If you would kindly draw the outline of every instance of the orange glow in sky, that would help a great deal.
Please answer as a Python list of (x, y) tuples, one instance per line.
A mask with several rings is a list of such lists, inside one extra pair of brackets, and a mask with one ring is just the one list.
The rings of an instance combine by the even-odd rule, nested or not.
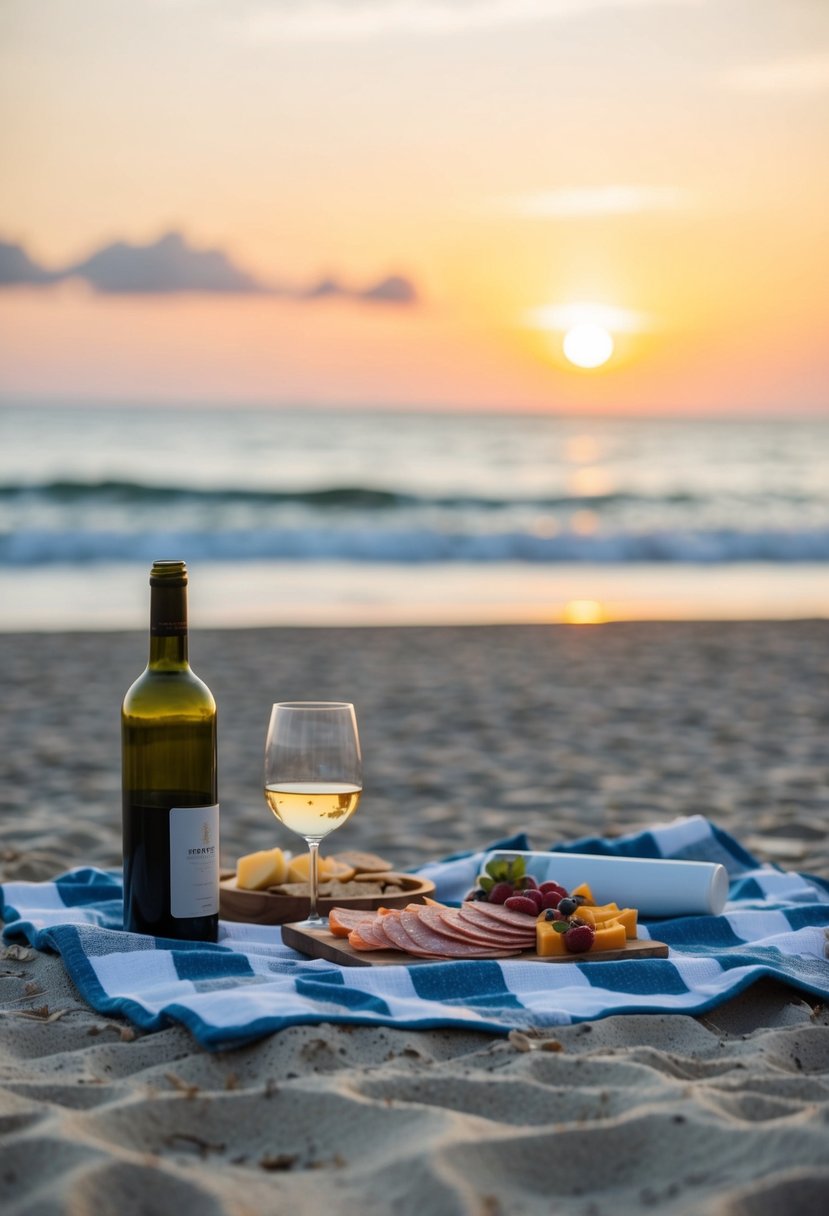
[(369, 0), (353, 6), (307, 0), (300, 6), (223, 0), (117, 6), (106, 0), (56, 0), (44, 6), (5, 0), (0, 43), (2, 191), (0, 213), (0, 399), (232, 401), (656, 413), (816, 413), (829, 408), (829, 234), (829, 7), (776, 0), (752, 8), (649, 0), (589, 4)]

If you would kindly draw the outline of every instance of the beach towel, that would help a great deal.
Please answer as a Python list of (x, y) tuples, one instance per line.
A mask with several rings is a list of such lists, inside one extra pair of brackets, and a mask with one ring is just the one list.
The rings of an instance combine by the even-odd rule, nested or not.
[[(731, 896), (722, 914), (646, 922), (639, 932), (669, 944), (670, 957), (623, 961), (543, 963), (524, 960), (446, 961), (378, 967), (341, 967), (323, 960), (311, 960), (282, 945), (279, 927), (221, 922), (219, 944), (182, 943), (123, 932), (121, 874), (92, 868), (77, 868), (50, 882), (7, 882), (0, 890), (0, 914), (6, 922), (3, 939), (59, 952), (82, 999), (102, 1014), (122, 1016), (146, 1032), (181, 1022), (206, 1049), (222, 1049), (244, 1044), (291, 1025), (324, 1022), (379, 1024), (404, 1028), (461, 1028), (505, 1034), (513, 1029), (540, 1030), (621, 1013), (702, 1013), (766, 976), (823, 999), (829, 999), (829, 964), (824, 956), (825, 929), (829, 924), (829, 882), (757, 862), (734, 838), (703, 817), (694, 816), (616, 839), (588, 838), (547, 847), (569, 851), (721, 862), (729, 871)], [(532, 849), (524, 834), (423, 867), (416, 872), (435, 881), (437, 899), (458, 902), (473, 883), (487, 849)]]

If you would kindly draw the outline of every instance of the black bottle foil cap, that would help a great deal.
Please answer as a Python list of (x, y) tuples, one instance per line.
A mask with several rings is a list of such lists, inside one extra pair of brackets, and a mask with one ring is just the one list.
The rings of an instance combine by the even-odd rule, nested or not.
[(151, 586), (175, 587), (180, 586), (186, 586), (188, 582), (187, 569), (184, 561), (163, 559), (154, 561), (150, 574), (149, 582)]

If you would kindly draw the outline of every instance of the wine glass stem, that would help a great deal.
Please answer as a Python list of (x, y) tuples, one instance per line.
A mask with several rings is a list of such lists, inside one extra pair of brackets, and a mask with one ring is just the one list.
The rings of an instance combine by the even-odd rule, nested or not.
[(319, 842), (310, 840), (306, 843), (308, 844), (310, 856), (309, 878), (310, 896), (310, 904), (308, 918), (310, 922), (322, 922), (317, 910), (318, 894), (318, 864)]

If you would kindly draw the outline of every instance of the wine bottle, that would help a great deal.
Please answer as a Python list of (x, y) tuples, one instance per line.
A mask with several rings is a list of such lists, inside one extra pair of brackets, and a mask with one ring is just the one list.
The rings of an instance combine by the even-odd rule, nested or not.
[(122, 707), (122, 816), (124, 879), (124, 927), (129, 931), (171, 938), (213, 941), (217, 940), (219, 903), (219, 811), (217, 789), (216, 704), (210, 691), (191, 669), (188, 661), (187, 570), (183, 561), (155, 561), (150, 574), (151, 600), (149, 665), (127, 691)]

